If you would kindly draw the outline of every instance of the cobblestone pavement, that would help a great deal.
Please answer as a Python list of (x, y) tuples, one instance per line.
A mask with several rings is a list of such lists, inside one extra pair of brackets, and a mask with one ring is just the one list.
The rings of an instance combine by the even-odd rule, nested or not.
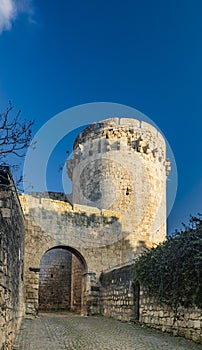
[(118, 321), (101, 317), (82, 317), (71, 313), (59, 314), (52, 314), (41, 314), (38, 318), (32, 319), (24, 319), (13, 349), (24, 350), (80, 350), (78, 349), (87, 350), (158, 350), (197, 350), (202, 349), (202, 346), (181, 338), (176, 337), (132, 324)]

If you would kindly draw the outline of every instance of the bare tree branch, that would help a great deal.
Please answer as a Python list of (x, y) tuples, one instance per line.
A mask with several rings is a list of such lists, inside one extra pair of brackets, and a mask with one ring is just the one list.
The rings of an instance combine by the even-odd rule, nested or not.
[(26, 121), (21, 118), (21, 111), (18, 111), (15, 115), (14, 111), (14, 107), (9, 100), (9, 104), (4, 112), (0, 113), (0, 166), (10, 165), (12, 171), (20, 168), (19, 167), (20, 159), (24, 157), (26, 153), (26, 150), (30, 143), (32, 135), (31, 128), (34, 122), (33, 120)]

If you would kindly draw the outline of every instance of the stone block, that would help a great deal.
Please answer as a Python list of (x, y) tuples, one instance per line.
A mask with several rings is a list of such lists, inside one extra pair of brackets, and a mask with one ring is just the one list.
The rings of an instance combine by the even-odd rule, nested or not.
[(193, 327), (197, 329), (200, 329), (201, 327), (201, 321), (199, 320), (194, 320), (193, 323)]
[(123, 126), (136, 128), (140, 128), (140, 121), (136, 119), (130, 118), (120, 118), (120, 126)]

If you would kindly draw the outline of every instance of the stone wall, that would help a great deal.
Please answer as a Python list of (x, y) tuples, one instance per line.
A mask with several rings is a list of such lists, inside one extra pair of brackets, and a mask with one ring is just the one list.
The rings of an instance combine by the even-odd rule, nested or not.
[(19, 327), (24, 314), (23, 283), (23, 270), (24, 248), (24, 237), (25, 231), (23, 215), (16, 191), (9, 169), (6, 167), (1, 167), (0, 170), (0, 307), (0, 349), (11, 349), (14, 338)]
[(104, 209), (111, 210), (119, 214), (119, 222), (121, 223), (123, 232), (129, 233), (128, 239), (135, 250), (138, 240), (144, 241), (147, 246), (150, 247), (165, 240), (166, 236), (166, 180), (170, 167), (169, 162), (166, 158), (166, 149), (163, 137), (156, 128), (149, 124), (138, 120), (128, 118), (111, 118), (89, 126), (78, 136), (74, 144), (74, 153), (73, 158), (67, 161), (68, 176), (72, 179), (73, 199), (73, 203)]
[(81, 311), (81, 307), (82, 287), (82, 282), (84, 270), (84, 267), (76, 256), (72, 254), (72, 261), (71, 280), (71, 310), (76, 312), (80, 312)]
[[(113, 268), (127, 265), (132, 263), (134, 258), (143, 251), (148, 242), (134, 234), (122, 231), (122, 225), (119, 214), (110, 210), (95, 208), (76, 204), (72, 205), (66, 201), (60, 200), (55, 200), (46, 196), (45, 197), (34, 195), (20, 195), (21, 204), (23, 208), (26, 220), (25, 253), (25, 278), (26, 302), (29, 308), (33, 305), (36, 310), (38, 309), (37, 271), (29, 268), (39, 269), (40, 261), (44, 253), (53, 248), (60, 247), (65, 247), (69, 249), (83, 260), (84, 272), (94, 274), (97, 284), (101, 272), (110, 270)], [(86, 295), (83, 299), (83, 303), (90, 303), (91, 296), (89, 290)], [(95, 307), (97, 296), (95, 296), (93, 303), (93, 309), (97, 313), (97, 306)], [(84, 277), (82, 283), (87, 283), (88, 278)], [(84, 295), (86, 289), (84, 288), (82, 292)], [(91, 294), (96, 294), (94, 290)]]
[(28, 273), (24, 274), (24, 281), (25, 289), (24, 287), (25, 303), (25, 310), (26, 314), (30, 314), (34, 316), (36, 316), (36, 315), (38, 311), (38, 300), (39, 280), (39, 268), (31, 268), (31, 266)]
[[(97, 289), (100, 272), (131, 264), (137, 256), (147, 247), (151, 247), (165, 240), (166, 234), (166, 180), (169, 169), (169, 163), (166, 157), (166, 150), (164, 138), (153, 125), (133, 119), (121, 118), (112, 118), (90, 126), (81, 133), (75, 142), (73, 158), (67, 162), (68, 173), (73, 182), (73, 192), (72, 196), (51, 193), (24, 195), (20, 196), (21, 202), (26, 219), (25, 279), (26, 291), (26, 302), (33, 305), (37, 310), (38, 296), (38, 291), (35, 283), (38, 277), (36, 270), (44, 253), (50, 249), (63, 246), (76, 252), (76, 256), (82, 257), (85, 268), (82, 280), (82, 311), (85, 304), (90, 313), (98, 313), (99, 306)], [(88, 286), (91, 282), (93, 290)], [(35, 277), (31, 276), (35, 273)]]
[[(39, 264), (44, 253), (53, 248), (60, 247), (66, 247), (82, 261), (83, 267), (83, 273), (87, 273), (82, 279), (82, 313), (85, 314), (87, 303), (91, 313), (97, 313), (99, 306), (96, 305), (98, 299), (95, 291), (83, 285), (91, 281), (94, 287), (98, 282), (101, 271), (110, 269), (115, 266), (122, 266), (128, 260), (132, 261), (133, 257), (141, 251), (144, 247), (144, 243), (136, 242), (136, 249), (130, 245), (128, 237), (125, 238), (121, 228), (121, 224), (118, 219), (119, 215), (109, 210), (100, 210), (96, 208), (77, 205), (72, 205), (62, 200), (55, 200), (46, 197), (31, 195), (23, 195), (19, 197), (24, 211), (26, 222), (25, 249), (25, 281), (26, 303), (30, 313), (32, 308), (38, 310), (38, 289), (37, 284)], [(92, 301), (93, 309), (89, 306)], [(89, 276), (95, 276), (93, 279)]]
[[(25, 268), (25, 273), (29, 273), (29, 267), (38, 267), (43, 254), (51, 248), (58, 246), (64, 246), (74, 248), (83, 258), (89, 271), (95, 272), (98, 278), (101, 271), (117, 265), (121, 265), (126, 258), (127, 251), (131, 250), (127, 240), (125, 248), (121, 229), (121, 225), (118, 220), (118, 214), (105, 210), (101, 211), (95, 208), (78, 205), (73, 206), (62, 200), (54, 200), (50, 198), (39, 198), (33, 195), (21, 195), (20, 199), (24, 212), (26, 220)], [(125, 252), (123, 256), (122, 249)]]
[(101, 314), (105, 316), (114, 318), (123, 321), (129, 321), (137, 317), (135, 313), (135, 308), (134, 289), (132, 285), (132, 266), (127, 266), (106, 273), (102, 273), (100, 277), (100, 285), (101, 297), (100, 301), (101, 307)]
[(182, 336), (189, 339), (202, 342), (202, 310), (195, 308), (187, 308), (179, 307), (176, 316), (170, 307), (166, 305), (159, 305), (154, 299), (147, 296), (143, 289), (140, 293), (140, 308), (139, 312), (140, 316), (139, 320), (142, 323), (152, 327), (163, 331), (168, 332), (174, 335)]
[(66, 250), (62, 249), (54, 249), (45, 253), (42, 258), (40, 263), (39, 282), (39, 310), (56, 310), (54, 311), (63, 310), (70, 310), (71, 298), (71, 281), (72, 259), (72, 254)]
[[(100, 314), (100, 287), (98, 284), (97, 277), (96, 279), (96, 274), (92, 272), (88, 272), (83, 275), (82, 294), (82, 305), (81, 314), (83, 315), (87, 315), (87, 316)], [(85, 304), (85, 308), (83, 307)]]
[(147, 296), (146, 291), (137, 284), (133, 284), (132, 266), (131, 265), (100, 274), (100, 311), (102, 315), (124, 321), (137, 321), (148, 326), (177, 336), (181, 336), (195, 341), (202, 342), (202, 310), (195, 308), (187, 308), (179, 307), (176, 314), (174, 312), (168, 305), (160, 305), (152, 298)]

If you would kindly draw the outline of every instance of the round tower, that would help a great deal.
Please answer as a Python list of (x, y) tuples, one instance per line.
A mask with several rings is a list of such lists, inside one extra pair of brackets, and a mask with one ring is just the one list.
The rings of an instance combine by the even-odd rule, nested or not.
[(163, 137), (156, 128), (145, 122), (129, 118), (111, 118), (91, 125), (84, 130), (76, 139), (74, 143), (74, 154), (72, 159), (68, 160), (67, 164), (68, 174), (72, 181), (73, 191), (73, 203), (114, 211), (120, 215), (120, 223), (122, 226), (122, 231), (128, 234), (132, 233), (139, 238), (140, 241), (146, 238), (152, 243), (158, 243), (166, 238), (166, 178), (170, 169), (169, 161), (166, 158), (166, 145)]

